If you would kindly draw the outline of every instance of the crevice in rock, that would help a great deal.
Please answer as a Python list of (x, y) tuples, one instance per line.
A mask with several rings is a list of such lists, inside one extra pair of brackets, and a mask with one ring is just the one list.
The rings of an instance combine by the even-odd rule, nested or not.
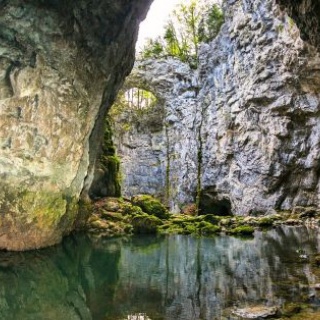
[(167, 205), (169, 205), (170, 197), (170, 160), (171, 162), (170, 155), (170, 140), (168, 124), (165, 124), (165, 131), (166, 155), (166, 168), (165, 187), (165, 201)]

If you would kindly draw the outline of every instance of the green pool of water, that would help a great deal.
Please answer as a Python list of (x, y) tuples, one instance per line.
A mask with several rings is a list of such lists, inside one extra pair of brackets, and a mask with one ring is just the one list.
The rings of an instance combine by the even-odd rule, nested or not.
[(314, 255), (320, 252), (320, 234), (318, 228), (296, 227), (281, 227), (265, 232), (256, 232), (254, 238), (242, 239), (226, 236), (220, 236), (212, 238), (199, 238), (181, 235), (156, 237), (150, 236), (140, 236), (135, 238), (98, 241), (92, 241), (85, 235), (77, 235), (67, 238), (61, 245), (42, 250), (22, 253), (0, 252), (0, 319), (27, 320), (70, 320), (74, 319), (115, 320), (155, 320), (160, 319), (189, 320), (238, 319), (232, 315), (232, 309), (258, 305), (276, 306), (282, 311), (290, 306), (298, 304), (309, 311), (318, 310), (320, 294), (316, 287), (320, 282), (320, 268), (314, 264)]

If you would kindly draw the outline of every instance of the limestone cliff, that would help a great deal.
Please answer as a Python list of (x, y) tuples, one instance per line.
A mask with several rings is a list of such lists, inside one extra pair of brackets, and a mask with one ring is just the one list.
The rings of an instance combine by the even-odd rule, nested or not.
[[(175, 61), (147, 61), (137, 65), (132, 78), (142, 86), (147, 86), (156, 95), (162, 98), (165, 111), (161, 133), (163, 145), (161, 151), (166, 159), (168, 202), (175, 211), (188, 202), (194, 202), (200, 195), (200, 207), (207, 212), (211, 210), (224, 215), (232, 210), (236, 214), (255, 214), (274, 209), (290, 209), (295, 206), (319, 206), (320, 151), (319, 96), (320, 80), (318, 42), (310, 30), (303, 27), (302, 8), (294, 5), (282, 6), (273, 0), (254, 1), (242, 0), (230, 0), (225, 2), (225, 22), (218, 37), (211, 43), (202, 45), (199, 58), (199, 69), (193, 72), (187, 66)], [(120, 138), (125, 142), (120, 149), (120, 155), (125, 152), (124, 144), (130, 149), (134, 145), (142, 146), (141, 136), (128, 132)], [(135, 153), (126, 153), (125, 167), (130, 163), (130, 168), (136, 169)], [(149, 149), (149, 160), (137, 167), (150, 165), (156, 158), (155, 150)], [(301, 33), (295, 22), (287, 13), (292, 14), (308, 36), (301, 37)], [(137, 179), (135, 185), (143, 186), (145, 181)], [(124, 168), (124, 184), (129, 182)], [(131, 189), (129, 184), (124, 189)]]
[(14, 0), (12, 1), (0, 1), (0, 196), (0, 248), (22, 250), (50, 245), (60, 241), (62, 236), (72, 230), (77, 214), (77, 203), (81, 192), (85, 195), (90, 187), (103, 129), (105, 114), (124, 78), (130, 72), (134, 58), (134, 48), (139, 22), (145, 15), (151, 0), (129, 1), (125, 0), (83, 1), (46, 1), (38, 0), (30, 1)]

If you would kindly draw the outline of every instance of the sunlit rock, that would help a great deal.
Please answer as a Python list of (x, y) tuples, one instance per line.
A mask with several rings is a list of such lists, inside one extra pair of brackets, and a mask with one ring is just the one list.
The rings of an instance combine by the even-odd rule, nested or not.
[(268, 307), (261, 305), (263, 306), (246, 307), (248, 308), (238, 309), (234, 310), (233, 314), (240, 317), (242, 319), (264, 319), (269, 318), (276, 315), (277, 311), (277, 307)]
[[(177, 212), (184, 205), (200, 199), (200, 209), (205, 213), (211, 209), (224, 216), (233, 212), (240, 215), (265, 213), (275, 209), (288, 210), (298, 206), (319, 207), (319, 190), (320, 130), (319, 111), (320, 75), (319, 68), (320, 58), (317, 48), (316, 34), (312, 39), (315, 28), (307, 28), (308, 15), (303, 16), (303, 7), (296, 5), (281, 6), (274, 1), (225, 1), (225, 22), (217, 38), (210, 43), (201, 45), (198, 69), (192, 71), (185, 65), (176, 61), (147, 61), (137, 66), (133, 74), (133, 81), (138, 82), (163, 99), (164, 116), (158, 120), (164, 126), (157, 133), (157, 150), (152, 149), (152, 137), (156, 136), (149, 130), (144, 136), (133, 130), (123, 135), (124, 146), (118, 138), (119, 154), (125, 156), (124, 165), (130, 163), (131, 175), (153, 162), (153, 173), (158, 169), (159, 188), (171, 209)], [(134, 180), (124, 179), (124, 190), (130, 194), (130, 186), (145, 186), (142, 175), (136, 175)], [(299, 1), (309, 8), (317, 7), (314, 1)], [(137, 159), (136, 150), (141, 154), (148, 153), (148, 159)], [(306, 24), (299, 20), (297, 25), (294, 19), (299, 12)], [(315, 26), (316, 11), (310, 17)], [(302, 27), (309, 37), (301, 36)], [(147, 136), (150, 142), (141, 144)], [(142, 191), (154, 193), (152, 189)]]

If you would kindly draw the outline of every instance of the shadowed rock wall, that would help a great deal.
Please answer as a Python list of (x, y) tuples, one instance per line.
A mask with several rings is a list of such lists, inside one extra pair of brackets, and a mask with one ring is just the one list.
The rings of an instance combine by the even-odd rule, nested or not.
[(59, 242), (62, 236), (72, 230), (78, 211), (77, 203), (81, 192), (85, 196), (93, 178), (93, 173), (103, 131), (104, 120), (107, 110), (124, 78), (130, 71), (134, 58), (134, 48), (139, 22), (145, 15), (151, 0), (130, 1), (126, 0), (116, 1), (107, 0), (101, 1), (30, 1), (14, 0), (12, 1), (0, 1), (0, 198), (0, 248), (20, 250), (42, 247)]

